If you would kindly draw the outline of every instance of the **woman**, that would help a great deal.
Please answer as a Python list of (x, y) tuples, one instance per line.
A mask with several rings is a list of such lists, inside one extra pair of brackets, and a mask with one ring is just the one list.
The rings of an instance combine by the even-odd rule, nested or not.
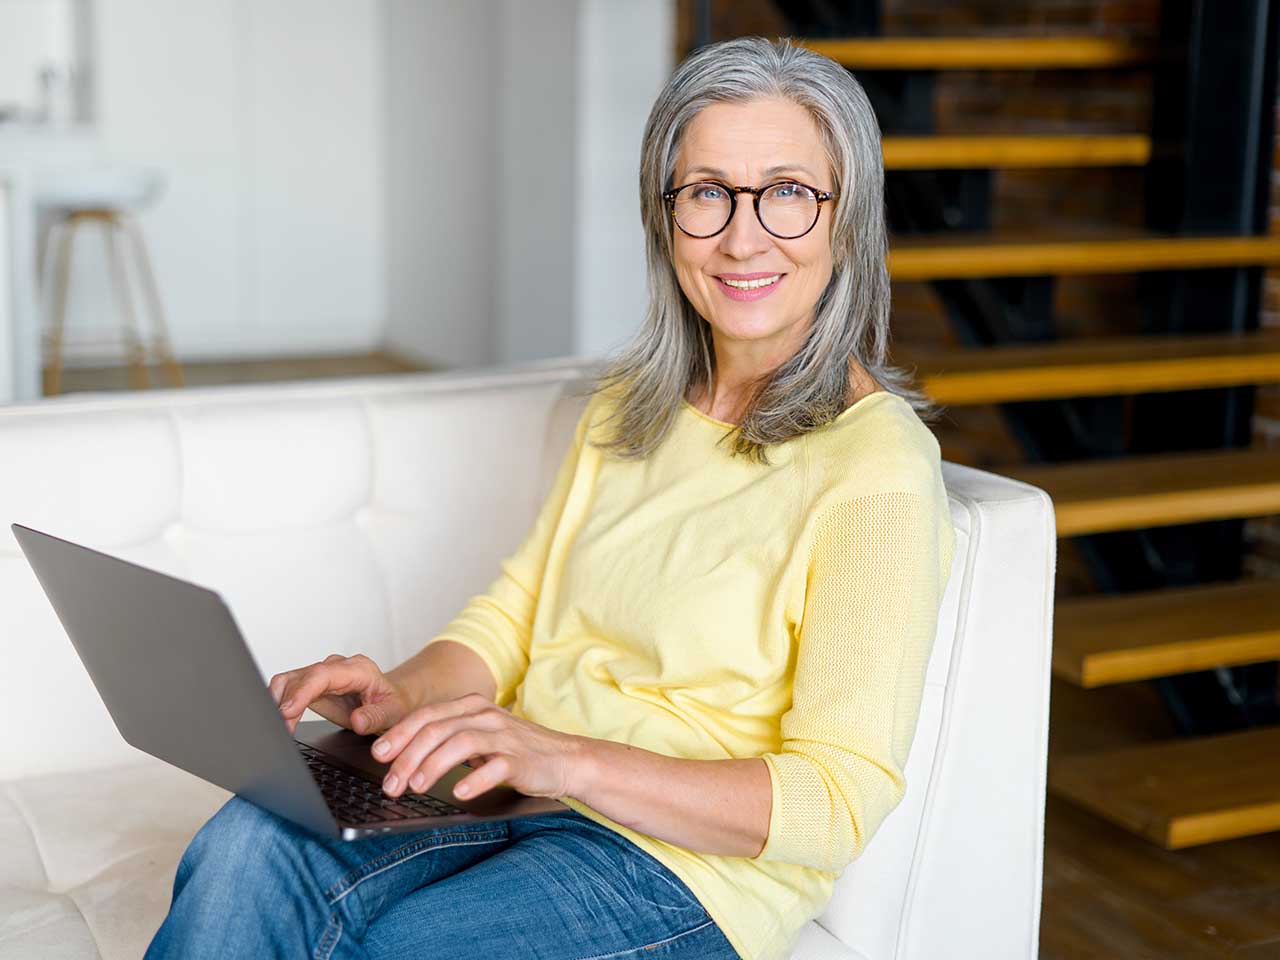
[(273, 677), (269, 684), (291, 731), (306, 707), (359, 733), (379, 733), (374, 755), (390, 764), (384, 792), (424, 791), (461, 761), (480, 758), (456, 790), (472, 797), (504, 781), (526, 794), (562, 799), (571, 814), (465, 825), (344, 843), (316, 837), (235, 797), (197, 833), (178, 868), (172, 907), (147, 956), (686, 958), (782, 958), (905, 790), (904, 769), (954, 544), (936, 442), (921, 417), (937, 413), (887, 360), (889, 302), (879, 133), (863, 91), (840, 65), (792, 44), (745, 38), (703, 48), (679, 67), (654, 105), (644, 133), (640, 184), (652, 302), (641, 334), (598, 378), (547, 500), (522, 546), (502, 563), (502, 574), (414, 657), (384, 675), (368, 658), (339, 656)]

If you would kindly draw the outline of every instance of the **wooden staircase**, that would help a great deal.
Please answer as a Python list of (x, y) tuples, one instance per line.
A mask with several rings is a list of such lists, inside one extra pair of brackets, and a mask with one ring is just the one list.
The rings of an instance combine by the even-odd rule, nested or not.
[(1149, 136), (1138, 134), (1094, 134), (1056, 135), (1043, 134), (1031, 136), (998, 135), (940, 136), (887, 136), (881, 141), (885, 170), (979, 168), (1006, 169), (1097, 166), (1142, 166), (1150, 160), (1152, 147)]
[(928, 395), (945, 405), (990, 404), (1062, 397), (1140, 393), (1280, 382), (1280, 332), (1125, 337), (953, 349), (911, 350), (902, 359), (919, 368)]
[(1140, 66), (1152, 62), (1158, 54), (1153, 46), (1123, 37), (1090, 35), (1064, 36), (870, 37), (803, 40), (804, 45), (831, 58), (857, 72), (863, 70), (989, 70), (1036, 69), (1099, 69)]
[(1034, 234), (944, 234), (897, 238), (889, 254), (889, 271), (895, 281), (917, 281), (974, 277), (1125, 273), (1162, 270), (1274, 265), (1280, 263), (1280, 236), (1163, 236), (1114, 230), (1114, 236), (1090, 236), (1076, 230), (1077, 236), (1057, 236), (1050, 238)]
[[(915, 369), (927, 393), (948, 407), (1144, 394), (1280, 383), (1280, 335), (1251, 329), (1242, 332), (1159, 334), (942, 348), (911, 348), (894, 360)], [(1049, 760), (1049, 790), (1170, 850), (1280, 829), (1280, 725)], [(1280, 580), (1244, 580), (1059, 598), (1056, 603), (1053, 673), (1061, 682), (1092, 688), (1280, 659)], [(1280, 514), (1280, 452), (1224, 448), (987, 467), (1047, 490), (1055, 503), (1060, 538)], [(888, 267), (894, 282), (1207, 270), (1280, 265), (1278, 236), (1202, 231), (1193, 235), (1114, 229), (1021, 233), (987, 230), (892, 236)], [(861, 72), (926, 71), (1147, 69), (1185, 55), (1122, 37), (1020, 37), (866, 37), (805, 40), (805, 44)], [(892, 135), (882, 138), (886, 170), (992, 170), (1091, 166), (1144, 167), (1153, 157), (1152, 136), (1137, 131), (1123, 134), (967, 135)]]

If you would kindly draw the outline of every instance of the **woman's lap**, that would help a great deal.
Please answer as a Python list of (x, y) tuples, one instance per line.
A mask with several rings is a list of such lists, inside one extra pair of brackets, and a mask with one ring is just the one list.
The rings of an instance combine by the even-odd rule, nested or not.
[(735, 958), (736, 954), (687, 887), (654, 858), (618, 834), (577, 813), (466, 824), (347, 842), (317, 836), (236, 796), (197, 833), (179, 865), (171, 908), (146, 956), (273, 956), (389, 960), (501, 955), (566, 960), (678, 957)]

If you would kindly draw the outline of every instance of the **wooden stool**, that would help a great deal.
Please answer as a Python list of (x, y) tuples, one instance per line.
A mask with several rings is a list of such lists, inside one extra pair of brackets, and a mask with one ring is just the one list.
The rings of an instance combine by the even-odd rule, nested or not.
[[(77, 232), (86, 224), (96, 224), (101, 228), (121, 322), (121, 329), (130, 387), (139, 389), (151, 387), (148, 364), (153, 359), (162, 365), (172, 386), (183, 386), (183, 372), (172, 351), (156, 282), (143, 237), (134, 217), (122, 207), (114, 205), (68, 206), (54, 199), (49, 205), (57, 209), (62, 217), (49, 228), (40, 258), (42, 278), (47, 264), (52, 264), (52, 302), (50, 330), (45, 340), (47, 351), (43, 391), (46, 396), (60, 392), (64, 357), (68, 343), (65, 332), (67, 301), (73, 245)], [(150, 341), (143, 335), (135, 315), (122, 240), (126, 240), (142, 283), (143, 298), (151, 317)]]

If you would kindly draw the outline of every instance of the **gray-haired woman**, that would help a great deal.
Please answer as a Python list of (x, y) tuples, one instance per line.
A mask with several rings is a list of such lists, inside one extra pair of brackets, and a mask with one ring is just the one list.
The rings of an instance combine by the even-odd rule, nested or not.
[(936, 440), (921, 420), (937, 413), (887, 359), (889, 302), (879, 131), (862, 89), (840, 65), (788, 42), (746, 38), (705, 47), (677, 68), (653, 108), (644, 133), (641, 184), (651, 300), (642, 332), (598, 377), (552, 488), (530, 532), (496, 579), (414, 657), (384, 674), (368, 658), (339, 656), (273, 677), (269, 685), (291, 730), (306, 707), (359, 733), (379, 733), (374, 756), (391, 764), (383, 792), (423, 791), (464, 760), (480, 760), (454, 789), (471, 797), (504, 782), (529, 795), (562, 799), (570, 813), (451, 826), (346, 843), (319, 838), (235, 797), (198, 832), (179, 865), (171, 909), (146, 956), (646, 958), (786, 958), (802, 926), (825, 907), (836, 879), (905, 793), (903, 773), (954, 545)]

